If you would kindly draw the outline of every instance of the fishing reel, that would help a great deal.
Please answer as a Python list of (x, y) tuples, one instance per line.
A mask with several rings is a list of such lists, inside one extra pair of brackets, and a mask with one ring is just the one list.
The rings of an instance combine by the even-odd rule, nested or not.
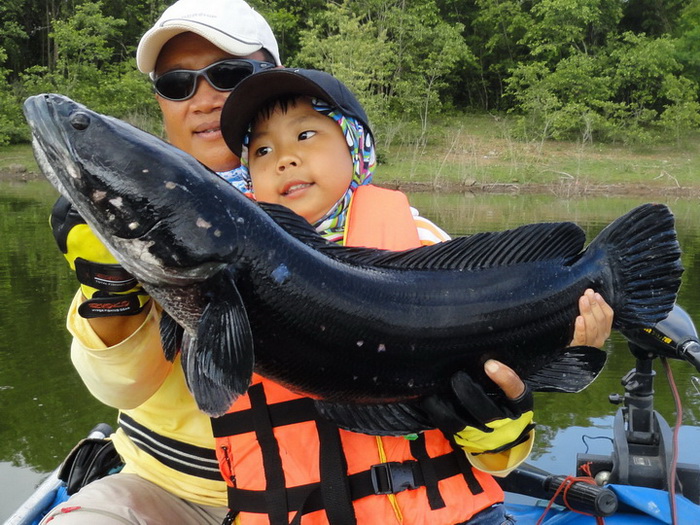
[[(681, 463), (674, 465), (673, 457), (674, 447), (673, 431), (664, 419), (653, 407), (653, 381), (655, 374), (652, 363), (655, 357), (664, 357), (688, 361), (700, 372), (700, 345), (696, 328), (690, 316), (680, 306), (676, 305), (667, 317), (652, 327), (630, 329), (621, 332), (627, 340), (630, 350), (636, 359), (636, 366), (622, 378), (625, 395), (613, 394), (608, 397), (611, 403), (621, 405), (614, 418), (613, 431), (613, 450), (610, 456), (587, 454), (577, 454), (577, 471), (580, 476), (587, 468), (599, 484), (611, 483), (649, 487), (668, 491), (672, 485), (694, 503), (700, 503), (700, 468), (696, 465)], [(669, 481), (669, 474), (673, 477), (674, 481)]]

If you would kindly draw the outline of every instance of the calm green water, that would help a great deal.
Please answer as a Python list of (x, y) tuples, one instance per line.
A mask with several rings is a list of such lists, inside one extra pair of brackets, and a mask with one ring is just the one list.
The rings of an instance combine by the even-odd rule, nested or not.
[[(72, 368), (69, 357), (69, 338), (64, 326), (65, 312), (76, 286), (73, 276), (55, 246), (48, 224), (48, 214), (57, 195), (46, 182), (41, 181), (27, 184), (0, 185), (0, 238), (4, 247), (0, 252), (0, 427), (0, 520), (4, 520), (29, 494), (46, 473), (54, 468), (71, 448), (95, 423), (103, 421), (114, 424), (116, 412), (93, 400)], [(539, 428), (536, 449), (532, 456), (532, 463), (557, 473), (573, 473), (577, 452), (610, 453), (609, 440), (588, 438), (608, 436), (616, 408), (607, 401), (609, 393), (622, 392), (619, 379), (635, 365), (622, 337), (615, 333), (608, 347), (611, 358), (600, 378), (584, 392), (575, 395), (538, 394), (536, 411)], [(484, 196), (415, 194), (410, 197), (414, 205), (453, 235), (505, 228), (536, 221), (573, 220), (582, 226), (591, 238), (607, 223), (643, 201), (638, 199), (605, 198), (566, 200), (551, 196)], [(670, 205), (676, 215), (686, 271), (679, 303), (700, 321), (700, 207), (697, 201), (682, 200), (664, 201)], [(691, 382), (691, 376), (700, 374), (684, 362), (673, 362), (674, 377), (682, 396), (684, 419), (681, 435), (681, 461), (700, 463), (700, 416), (700, 395)], [(669, 386), (658, 364), (655, 407), (672, 423), (675, 416)]]

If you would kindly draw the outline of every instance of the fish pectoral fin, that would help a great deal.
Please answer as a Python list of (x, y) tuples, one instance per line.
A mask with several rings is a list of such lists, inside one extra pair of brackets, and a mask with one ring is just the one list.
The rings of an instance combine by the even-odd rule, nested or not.
[(161, 342), (165, 357), (168, 361), (173, 362), (182, 344), (183, 329), (167, 312), (163, 311), (161, 316), (160, 327), (160, 332)]
[(546, 392), (553, 392), (576, 393), (581, 391), (591, 384), (597, 377), (604, 367), (607, 359), (607, 353), (603, 350), (588, 345), (562, 348), (549, 363), (533, 374), (529, 375), (525, 380), (530, 386), (533, 391)]
[(334, 422), (339, 428), (354, 432), (382, 436), (400, 436), (420, 432), (434, 428), (416, 402), (411, 401), (382, 404), (363, 404), (337, 403), (321, 400), (315, 400), (315, 404), (318, 411), (322, 416)]
[(211, 415), (217, 416), (226, 412), (234, 400), (246, 392), (250, 384), (254, 363), (253, 341), (252, 332), (242, 298), (229, 273), (225, 271), (223, 276), (210, 288), (209, 301), (202, 312), (195, 339), (187, 350), (187, 375), (188, 385), (200, 409)]

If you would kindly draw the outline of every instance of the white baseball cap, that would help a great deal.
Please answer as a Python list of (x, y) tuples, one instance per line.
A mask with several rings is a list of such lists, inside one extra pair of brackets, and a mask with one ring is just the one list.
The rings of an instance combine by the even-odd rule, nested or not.
[(277, 66), (281, 64), (277, 42), (267, 21), (243, 0), (179, 0), (165, 10), (153, 27), (146, 32), (139, 42), (136, 55), (138, 69), (142, 72), (152, 75), (155, 69), (156, 62), (163, 46), (172, 38), (180, 33), (189, 32), (196, 33), (226, 52), (238, 56), (246, 56), (265, 48), (272, 56)]

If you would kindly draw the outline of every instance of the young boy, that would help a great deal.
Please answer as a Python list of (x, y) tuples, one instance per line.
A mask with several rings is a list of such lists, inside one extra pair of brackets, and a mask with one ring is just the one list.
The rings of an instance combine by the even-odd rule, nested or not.
[[(425, 407), (441, 430), (426, 431), (416, 439), (370, 436), (341, 430), (317, 415), (312, 402), (256, 374), (248, 393), (237, 400), (225, 416), (213, 420), (220, 466), (229, 487), (229, 507), (241, 523), (402, 523), (409, 524), (506, 523), (502, 491), (489, 472), (503, 476), (523, 461), (532, 448), (532, 397), (516, 374), (504, 365), (491, 361), (486, 364), (486, 371), (508, 398), (503, 407), (492, 405), (478, 429), (468, 425), (462, 411), (471, 403), (491, 404), (483, 393), (464, 401), (465, 406), (442, 400), (431, 400)], [(257, 200), (285, 205), (309, 221), (324, 238), (347, 245), (400, 250), (449, 239), (446, 233), (411, 209), (404, 194), (371, 186), (376, 157), (366, 114), (352, 93), (334, 77), (316, 70), (276, 69), (247, 78), (234, 90), (223, 110), (221, 128), (225, 141), (242, 162), (239, 187)]]
[[(353, 108), (346, 107), (344, 113), (319, 98), (301, 97), (292, 94), (271, 100), (263, 107), (245, 102), (244, 114), (237, 119), (222, 118), (222, 128), (237, 134), (231, 138), (224, 130), (224, 137), (233, 151), (243, 151), (244, 165), (235, 172), (241, 182), (235, 183), (240, 189), (262, 202), (271, 202), (285, 205), (317, 226), (319, 232), (331, 241), (352, 245), (346, 237), (346, 226), (351, 200), (357, 189), (371, 184), (376, 161), (373, 139), (364, 111), (351, 93), (341, 83), (321, 71), (280, 69), (274, 76), (293, 77), (294, 82), (304, 74), (323, 82), (327, 81), (353, 99), (346, 98), (346, 103), (352, 102)], [(278, 187), (281, 178), (275, 173), (278, 168), (273, 164), (278, 157), (278, 148), (264, 143), (271, 138), (282, 140), (281, 131), (286, 130), (293, 146), (303, 146), (309, 162), (303, 169), (307, 179), (284, 178), (284, 187)], [(450, 238), (446, 233), (428, 220), (420, 217), (415, 209), (410, 209), (422, 244), (433, 244)], [(239, 130), (233, 131), (234, 127), (248, 119), (255, 120), (255, 133), (241, 138)], [(289, 122), (311, 127), (298, 141), (296, 136), (297, 128)], [(383, 189), (380, 198), (403, 198), (403, 194)], [(400, 235), (393, 231), (383, 243), (397, 244)], [(296, 160), (292, 159), (287, 174), (294, 170)], [(246, 144), (233, 145), (245, 138)], [(253, 113), (254, 107), (260, 110), (256, 117)], [(384, 247), (398, 250), (402, 247)]]

